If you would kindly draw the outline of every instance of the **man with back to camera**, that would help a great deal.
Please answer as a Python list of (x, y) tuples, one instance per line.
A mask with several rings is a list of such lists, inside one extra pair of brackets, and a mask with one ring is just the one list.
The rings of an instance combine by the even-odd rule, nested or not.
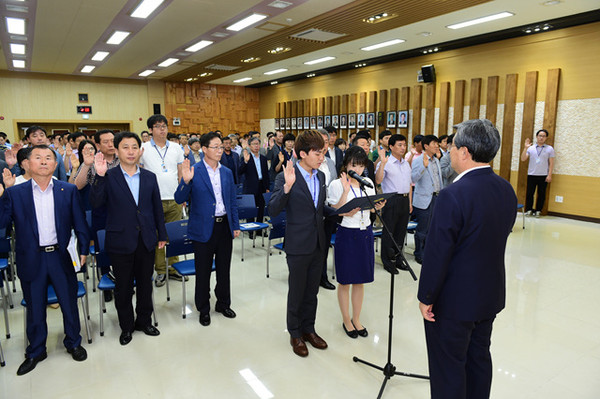
[(412, 202), (411, 167), (404, 158), (407, 147), (406, 137), (400, 134), (395, 134), (389, 137), (388, 144), (391, 154), (387, 157), (385, 151), (381, 151), (380, 161), (375, 176), (377, 184), (381, 184), (383, 193), (395, 193), (398, 194), (388, 199), (386, 205), (383, 209), (382, 214), (383, 221), (390, 230), (383, 232), (381, 246), (381, 257), (384, 267), (393, 272), (394, 262), (392, 258), (397, 252), (392, 241), (392, 237), (401, 249), (404, 244), (409, 217), (412, 212)]
[[(102, 151), (95, 155), (95, 168), (97, 175), (91, 188), (90, 201), (93, 207), (105, 207), (107, 211), (105, 249), (111, 261), (115, 277), (115, 302), (121, 330), (119, 341), (121, 345), (127, 345), (132, 339), (133, 330), (143, 331), (146, 335), (155, 336), (161, 334), (151, 323), (152, 309), (152, 279), (155, 247), (164, 248), (167, 238), (161, 200), (156, 176), (151, 172), (138, 167), (138, 162), (141, 155), (141, 140), (134, 132), (121, 132), (115, 137), (114, 142), (120, 162), (120, 166), (109, 170)], [(132, 297), (135, 280), (136, 310), (135, 315), (132, 304)]]
[(414, 253), (415, 261), (420, 264), (422, 263), (423, 252), (433, 209), (435, 205), (437, 196), (443, 187), (443, 178), (439, 161), (436, 156), (439, 150), (438, 138), (433, 135), (427, 135), (422, 138), (423, 153), (419, 156), (413, 159), (411, 177), (414, 184), (413, 203), (413, 215), (417, 220), (417, 226), (415, 230), (415, 249)]
[(424, 319), (429, 364), (431, 398), (489, 398), (492, 376), (491, 354), (489, 350), (493, 322), (496, 316), (505, 306), (505, 253), (506, 243), (516, 218), (517, 198), (510, 184), (494, 173), (489, 164), (493, 159), (500, 145), (500, 134), (488, 119), (476, 119), (460, 123), (450, 151), (453, 167), (459, 174), (453, 183), (441, 192), (434, 213), (425, 249), (418, 290), (419, 307)]
[(230, 274), (233, 239), (239, 236), (240, 232), (236, 194), (236, 188), (231, 170), (219, 164), (223, 149), (222, 141), (218, 134), (213, 132), (204, 135), (200, 138), (204, 155), (203, 160), (190, 169), (189, 160), (183, 162), (182, 179), (175, 194), (175, 200), (180, 204), (184, 202), (190, 202), (190, 214), (188, 226), (188, 236), (193, 241), (196, 279), (195, 292), (195, 305), (200, 314), (199, 321), (202, 326), (209, 326), (211, 322), (210, 313), (210, 279), (214, 257), (216, 280), (215, 295), (217, 299), (215, 311), (221, 313), (227, 318), (235, 318), (236, 314), (231, 308)]
[[(554, 165), (555, 152), (552, 146), (545, 144), (548, 136), (547, 130), (543, 129), (536, 132), (536, 144), (534, 147), (528, 137), (526, 140), (524, 149), (521, 156), (521, 161), (526, 161), (529, 159), (528, 169), (526, 199), (525, 211), (528, 216), (533, 214), (534, 216), (539, 217), (543, 208), (545, 200), (547, 184), (551, 182)], [(537, 199), (535, 208), (533, 208), (533, 196), (537, 188)]]
[[(147, 124), (153, 139), (142, 145), (143, 151), (140, 163), (144, 168), (152, 172), (157, 176), (163, 208), (164, 218), (166, 223), (180, 220), (182, 216), (182, 207), (175, 202), (174, 196), (181, 174), (182, 163), (184, 159), (184, 152), (179, 144), (167, 141), (168, 125), (166, 117), (158, 113), (148, 118)], [(157, 247), (155, 255), (155, 268), (157, 275), (155, 281), (155, 286), (160, 287), (165, 284), (167, 263), (165, 257), (165, 249)], [(171, 267), (169, 271), (169, 278), (180, 281), (184, 278)], [(172, 264), (176, 262), (178, 258), (169, 258), (168, 263)]]
[(56, 293), (63, 316), (65, 335), (63, 344), (74, 360), (83, 362), (87, 357), (87, 351), (81, 346), (80, 323), (77, 302), (78, 283), (74, 266), (67, 249), (73, 228), (77, 237), (81, 263), (84, 264), (89, 250), (89, 232), (79, 195), (75, 186), (52, 178), (57, 164), (56, 152), (46, 145), (35, 145), (28, 156), (28, 164), (31, 181), (11, 187), (5, 192), (1, 185), (0, 227), (5, 229), (12, 220), (15, 226), (16, 238), (16, 253), (17, 273), (20, 280), (26, 307), (26, 332), (29, 343), (25, 354), (26, 360), (18, 367), (17, 375), (23, 375), (33, 370), (37, 364), (47, 358), (46, 346), (47, 332), (46, 316), (47, 296), (48, 285), (52, 284)]

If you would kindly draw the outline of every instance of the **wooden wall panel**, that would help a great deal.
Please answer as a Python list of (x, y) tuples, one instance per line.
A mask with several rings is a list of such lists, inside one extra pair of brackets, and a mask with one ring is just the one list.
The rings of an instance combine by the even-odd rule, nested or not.
[[(524, 147), (524, 143), (527, 138), (531, 138), (534, 127), (535, 119), (536, 95), (537, 91), (538, 75), (538, 71), (526, 72), (524, 98), (523, 107), (523, 112), (520, 141), (521, 145), (521, 151)], [(524, 204), (526, 192), (526, 182), (527, 178), (528, 162), (519, 162), (517, 184), (517, 196), (520, 203)]]
[(435, 112), (435, 104), (436, 86), (434, 83), (426, 84), (426, 100), (425, 104), (426, 108), (425, 117), (425, 134), (434, 134)]
[(331, 115), (332, 113), (332, 103), (333, 101), (332, 96), (327, 96), (325, 99), (325, 106), (324, 115)]
[[(407, 112), (409, 109), (410, 91), (410, 87), (402, 87), (400, 95), (399, 104), (399, 110), (402, 111), (406, 110)], [(398, 129), (399, 133), (405, 135), (409, 140), (409, 132), (408, 128), (400, 128), (402, 129)], [(410, 125), (410, 120), (409, 122), (409, 127)]]
[(448, 134), (449, 105), (450, 91), (450, 82), (442, 82), (440, 85), (440, 103), (438, 132), (438, 136)]
[(332, 110), (332, 114), (340, 114), (340, 97), (341, 96), (337, 95), (333, 97)]
[(471, 78), (469, 105), (470, 103), (469, 115), (469, 119), (478, 119), (480, 111), (481, 90), (482, 78)]
[(498, 99), (499, 76), (489, 76), (487, 82), (486, 107), (486, 119), (490, 120), (496, 126)]
[(311, 108), (312, 102), (312, 100), (310, 99), (305, 99), (304, 104), (304, 116), (311, 116), (312, 114)]
[(504, 105), (504, 112), (502, 134), (501, 154), (499, 175), (509, 181), (511, 172), (512, 152), (514, 133), (516, 100), (518, 76), (517, 74), (508, 74), (506, 78)]
[(357, 113), (363, 113), (367, 112), (367, 93), (365, 92), (360, 92), (358, 96), (358, 106)]
[(394, 88), (390, 90), (389, 99), (389, 105), (388, 110), (391, 111), (397, 111), (399, 110), (398, 105), (398, 96), (399, 92), (398, 88)]
[[(174, 133), (205, 133), (209, 131), (218, 129), (223, 131), (245, 133), (252, 130), (259, 130), (260, 123), (259, 116), (259, 89), (236, 86), (202, 84), (189, 82), (180, 83), (170, 82), (165, 82), (165, 114), (166, 118), (179, 117), (181, 121), (181, 126), (170, 126), (170, 131)], [(278, 106), (281, 115), (283, 103)]]
[(304, 115), (304, 100), (298, 100), (297, 113), (297, 117), (303, 117)]
[(376, 112), (377, 110), (377, 92), (375, 91), (370, 91), (368, 95), (368, 105), (366, 113), (367, 112)]
[(348, 113), (357, 113), (358, 111), (358, 95), (355, 93), (353, 93), (349, 95), (349, 106)]
[(465, 87), (466, 83), (465, 80), (456, 80), (455, 83), (454, 101), (453, 105), (454, 109), (453, 118), (453, 125), (457, 124), (463, 121), (464, 117), (464, 101)]
[(311, 116), (317, 116), (318, 114), (318, 109), (319, 111), (318, 104), (318, 100), (317, 98), (313, 98), (312, 100), (311, 111)]
[(379, 93), (379, 99), (377, 109), (378, 112), (382, 112), (385, 113), (388, 109), (388, 90), (380, 90)]
[(292, 101), (288, 101), (286, 104), (286, 118), (291, 118), (292, 116)]
[(320, 97), (319, 99), (318, 97), (318, 102), (317, 115), (321, 115), (321, 116), (325, 115), (325, 97)]
[(276, 118), (280, 118), (281, 112), (281, 104), (279, 101), (276, 105), (275, 119)]
[[(548, 70), (547, 77), (545, 101), (544, 114), (543, 128), (550, 132), (546, 143), (550, 145), (554, 144), (555, 131), (556, 127), (557, 112), (558, 94), (561, 75), (561, 69), (559, 68)], [(542, 212), (543, 216), (547, 214), (550, 192), (550, 187), (547, 188), (546, 195), (546, 199)]]
[(418, 85), (413, 87), (412, 115), (412, 137), (417, 136), (415, 135), (421, 134), (421, 121), (422, 99), (422, 91), (423, 87), (420, 85)]

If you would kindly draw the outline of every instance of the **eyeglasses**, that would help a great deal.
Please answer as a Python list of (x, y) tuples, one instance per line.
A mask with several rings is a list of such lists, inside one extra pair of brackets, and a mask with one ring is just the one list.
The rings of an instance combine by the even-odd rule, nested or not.
[(219, 151), (223, 151), (224, 149), (224, 147), (222, 146), (211, 146), (207, 147), (207, 148)]
[(167, 129), (167, 125), (155, 125), (154, 124), (153, 129)]

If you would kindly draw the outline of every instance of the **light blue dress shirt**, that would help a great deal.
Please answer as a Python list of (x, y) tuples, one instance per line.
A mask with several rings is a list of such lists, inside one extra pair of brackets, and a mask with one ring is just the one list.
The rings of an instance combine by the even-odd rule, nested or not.
[(260, 154), (257, 156), (251, 153), (252, 159), (253, 157), (254, 162), (257, 172), (259, 180), (262, 180), (262, 173), (260, 159)]
[(140, 170), (138, 166), (133, 176), (131, 176), (123, 170), (122, 166), (118, 165), (120, 167), (126, 182), (135, 201), (136, 205), (138, 205), (139, 199), (140, 176)]
[(299, 165), (297, 166), (305, 180), (312, 197), (315, 208), (317, 207), (318, 200), (320, 192), (320, 186), (317, 174), (317, 170), (313, 169), (312, 171), (312, 175), (307, 172), (304, 168)]

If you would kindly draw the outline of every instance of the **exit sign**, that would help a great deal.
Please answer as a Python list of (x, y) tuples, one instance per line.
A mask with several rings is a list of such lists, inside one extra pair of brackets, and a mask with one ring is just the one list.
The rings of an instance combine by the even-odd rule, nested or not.
[(92, 107), (90, 106), (77, 106), (77, 113), (80, 114), (91, 114), (92, 112)]

